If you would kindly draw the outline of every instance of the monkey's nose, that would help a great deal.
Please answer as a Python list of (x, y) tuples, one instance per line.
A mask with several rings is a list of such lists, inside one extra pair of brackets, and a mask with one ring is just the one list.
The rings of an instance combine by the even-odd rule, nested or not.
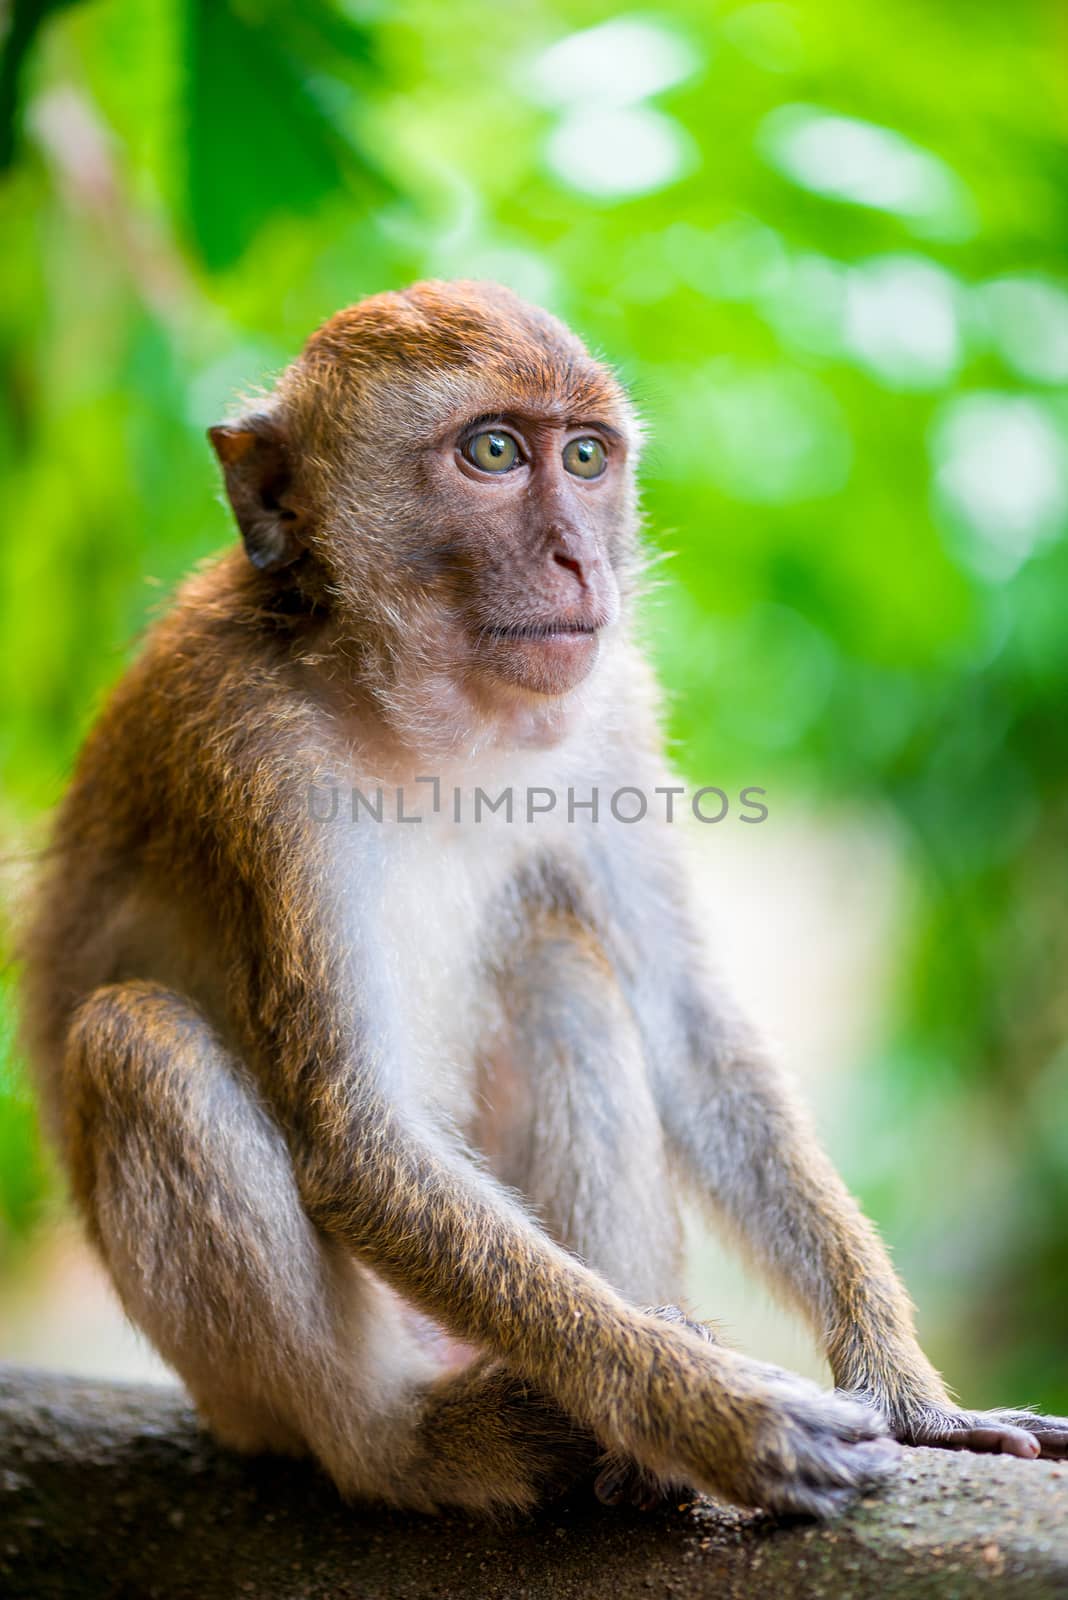
[(581, 587), (586, 588), (586, 578), (583, 564), (576, 558), (562, 551), (554, 551), (553, 556), (554, 562), (567, 570), (571, 571), (577, 579)]

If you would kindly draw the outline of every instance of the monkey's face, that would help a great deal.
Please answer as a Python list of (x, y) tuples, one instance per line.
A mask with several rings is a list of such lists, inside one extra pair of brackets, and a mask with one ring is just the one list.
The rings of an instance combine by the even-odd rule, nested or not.
[(613, 408), (573, 412), (553, 394), (517, 394), (514, 389), (489, 410), (460, 409), (434, 440), (423, 461), (428, 501), (435, 507), (426, 556), (436, 589), (457, 627), (450, 645), (467, 670), (540, 695), (565, 695), (590, 673), (621, 608), (617, 571), (627, 543), (622, 537), (629, 483), (626, 436)]
[(625, 396), (613, 377), (560, 322), (495, 285), (431, 283), (365, 301), (335, 316), (313, 336), (263, 414), (212, 432), (251, 560), (269, 572), (287, 570), (302, 585), (312, 573), (319, 597), (328, 597), (337, 627), (361, 642), (358, 658), (392, 693), (432, 681), (479, 702), (561, 701), (586, 679), (606, 653), (637, 556), (634, 470), (637, 430)]
[[(474, 692), (481, 703), (533, 696), (558, 700), (569, 695), (607, 654), (637, 551), (634, 469), (638, 430), (619, 384), (557, 320), (494, 285), (430, 284), (365, 303), (317, 335), (311, 350), (353, 348), (371, 307), (382, 361), (362, 370), (344, 497), (362, 509), (358, 541), (344, 543), (361, 571), (360, 597), (383, 596), (382, 613), (404, 620), (394, 639), (394, 662), (448, 678)], [(374, 574), (360, 555), (373, 547)]]

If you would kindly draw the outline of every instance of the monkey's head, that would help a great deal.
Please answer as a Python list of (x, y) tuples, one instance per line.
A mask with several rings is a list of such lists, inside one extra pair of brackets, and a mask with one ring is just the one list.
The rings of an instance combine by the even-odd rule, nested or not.
[(433, 282), (371, 298), (337, 314), (315, 333), (268, 400), (251, 414), (209, 430), (250, 561), (282, 586), (297, 587), (326, 606), (364, 671), (395, 691), (428, 674), (474, 699), (565, 698), (591, 673), (610, 636), (636, 564), (635, 421), (618, 382), (559, 321), (495, 285)]

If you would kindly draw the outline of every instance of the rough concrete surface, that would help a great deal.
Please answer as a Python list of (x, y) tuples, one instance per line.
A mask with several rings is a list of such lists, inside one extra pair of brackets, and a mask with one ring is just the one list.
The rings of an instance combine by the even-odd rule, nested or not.
[(180, 1392), (144, 1386), (109, 1385), (26, 1370), (0, 1371), (0, 1594), (13, 1600), (76, 1596), (112, 1600), (214, 1600), (231, 1597), (284, 1600), (550, 1600), (714, 1597), (718, 1600), (971, 1600), (972, 1596), (1036, 1600), (1068, 1596), (1068, 1466), (920, 1450), (901, 1452), (900, 1471), (887, 1487), (832, 1524), (783, 1523), (704, 1502), (644, 1515), (606, 1511), (585, 1495), (554, 1506), (532, 1521), (491, 1529), (460, 1516), (431, 1519), (343, 1505), (323, 1475), (307, 1464), (275, 1459), (250, 1461), (217, 1449), (201, 1431)]

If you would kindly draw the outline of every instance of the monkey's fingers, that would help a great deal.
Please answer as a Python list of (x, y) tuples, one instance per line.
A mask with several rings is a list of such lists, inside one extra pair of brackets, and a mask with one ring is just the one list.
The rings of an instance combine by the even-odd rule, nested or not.
[(995, 1454), (1005, 1454), (1032, 1460), (1040, 1455), (1040, 1445), (1035, 1436), (1021, 1429), (1008, 1425), (993, 1425), (933, 1432), (919, 1442), (933, 1448)]
[(904, 1442), (938, 1448), (1015, 1456), (1021, 1459), (1068, 1459), (1068, 1419), (1042, 1415), (1023, 1410), (996, 1410), (989, 1412), (950, 1412), (929, 1414), (915, 1427), (908, 1430)]
[(997, 1426), (1010, 1426), (1022, 1431), (1037, 1442), (1043, 1458), (1060, 1460), (1068, 1459), (1068, 1418), (1013, 1409), (1009, 1410), (999, 1408), (996, 1412), (981, 1414), (976, 1421)]
[(1048, 1428), (1036, 1429), (1032, 1436), (1036, 1439), (1040, 1446), (1042, 1457), (1048, 1459), (1064, 1460), (1068, 1458), (1068, 1427), (1064, 1428)]
[(839, 1515), (861, 1494), (878, 1491), (896, 1472), (900, 1464), (900, 1447), (886, 1437), (843, 1446), (835, 1453), (822, 1451), (818, 1460), (812, 1459), (791, 1471), (770, 1475), (764, 1484), (759, 1502), (764, 1509), (778, 1516), (827, 1518)]

